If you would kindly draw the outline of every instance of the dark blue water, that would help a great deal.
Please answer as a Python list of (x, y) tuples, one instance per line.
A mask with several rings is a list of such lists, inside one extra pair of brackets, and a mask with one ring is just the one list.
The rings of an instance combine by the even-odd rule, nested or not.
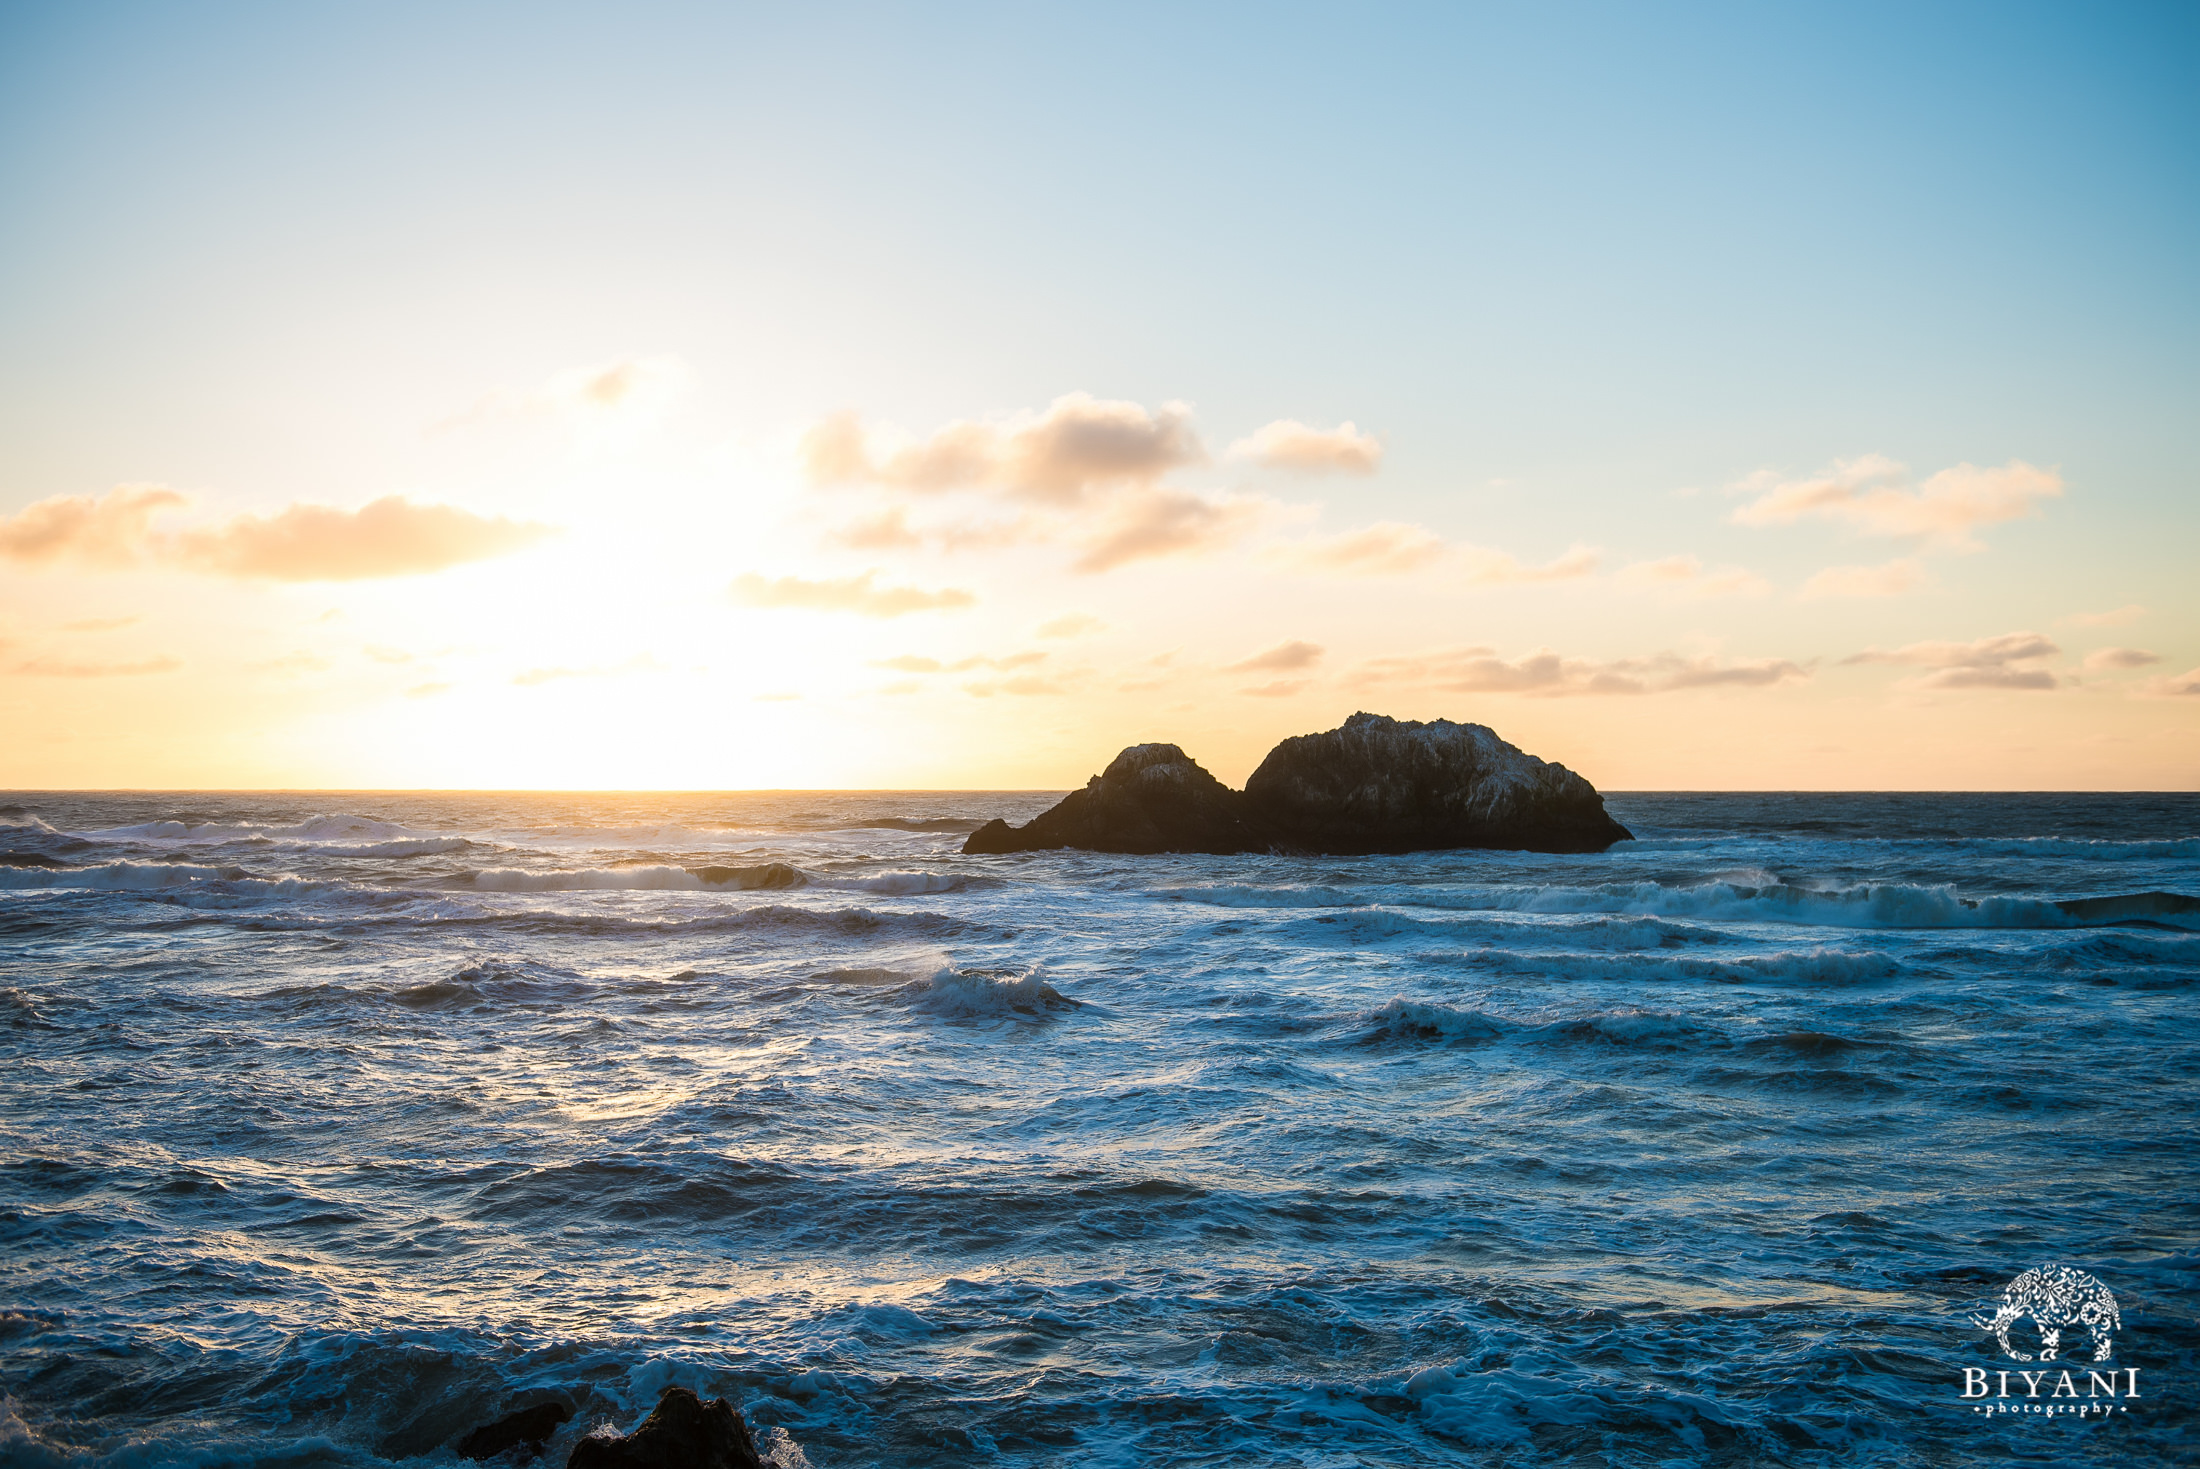
[[(1611, 807), (1642, 839), (1593, 858), (1475, 852), (1361, 859), (957, 855), (962, 833), (994, 814), (1023, 820), (1052, 797), (938, 792), (704, 796), (12, 795), (0, 818), (0, 1460), (26, 1464), (446, 1462), (467, 1427), (551, 1396), (578, 1410), (550, 1452), (604, 1423), (630, 1426), (671, 1382), (734, 1398), (782, 1465), (1170, 1465), (2192, 1463), (2200, 1416), (2200, 910), (2200, 796), (1623, 795)], [(2047, 1262), (2096, 1276), (2121, 1310), (2109, 1363), (2075, 1330), (2053, 1364), (2012, 1361), (1979, 1326), (2013, 1276)], [(2013, 1395), (1964, 1400), (1965, 1369), (2016, 1374)]]

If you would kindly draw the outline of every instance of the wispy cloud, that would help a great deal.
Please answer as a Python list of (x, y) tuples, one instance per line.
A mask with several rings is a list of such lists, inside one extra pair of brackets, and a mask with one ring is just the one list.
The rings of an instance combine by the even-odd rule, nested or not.
[(2061, 650), (2052, 640), (2033, 632), (2017, 632), (1967, 643), (1932, 641), (1915, 643), (1891, 650), (1868, 649), (1839, 660), (1843, 665), (1894, 664), (1917, 666), (1933, 670), (1913, 683), (1915, 687), (1943, 690), (1985, 689), (2052, 690), (2061, 682), (2053, 672), (2039, 665), (2040, 661), (2058, 655)]
[(800, 446), (805, 467), (812, 484), (871, 483), (914, 492), (993, 487), (1054, 505), (1075, 502), (1097, 486), (1151, 483), (1173, 468), (1204, 462), (1208, 455), (1191, 426), (1189, 407), (1175, 402), (1151, 411), (1138, 404), (1077, 392), (1058, 397), (1042, 415), (1025, 415), (996, 423), (954, 421), (916, 442), (879, 453), (857, 414), (842, 413), (814, 426)]
[(136, 661), (90, 662), (40, 657), (16, 664), (11, 671), (20, 676), (84, 679), (154, 675), (176, 671), (184, 666), (180, 659), (164, 655)]
[(977, 697), (988, 698), (1000, 694), (1027, 697), (1055, 696), (1067, 693), (1067, 688), (1059, 682), (1034, 675), (1024, 675), (1001, 680), (976, 681), (962, 685), (965, 692)]
[(123, 568), (141, 563), (155, 544), (150, 524), (154, 515), (188, 505), (187, 496), (161, 485), (127, 484), (116, 487), (103, 496), (55, 496), (36, 502), (0, 523), (0, 556), (32, 565), (69, 561), (102, 568)]
[(1462, 542), (1452, 543), (1430, 528), (1409, 523), (1388, 521), (1327, 537), (1309, 537), (1275, 547), (1270, 554), (1281, 565), (1327, 574), (1360, 577), (1395, 577), (1433, 570), (1471, 585), (1569, 581), (1593, 575), (1601, 557), (1595, 548), (1577, 545), (1546, 563), (1529, 563), (1511, 553)]
[(1973, 533), (1983, 527), (2033, 515), (2041, 501), (2063, 494), (2063, 481), (2057, 473), (2015, 460), (1997, 468), (1962, 463), (1936, 473), (1914, 487), (1908, 468), (1881, 455), (1870, 454), (1837, 463), (1818, 477), (1784, 482), (1768, 471), (1749, 477), (1733, 489), (1754, 496), (1730, 516), (1736, 524), (1760, 527), (1791, 524), (1809, 517), (1836, 521), (1870, 536), (1915, 538), (1926, 544), (1962, 552), (1982, 549)]
[(873, 661), (872, 667), (914, 674), (957, 673), (982, 668), (1006, 671), (1032, 666), (1048, 659), (1048, 653), (1037, 650), (1026, 650), (1003, 656), (973, 655), (950, 661), (917, 655), (901, 655)]
[(1156, 487), (1121, 495), (1073, 565), (1078, 572), (1101, 573), (1138, 560), (1216, 552), (1234, 543), (1255, 527), (1274, 508), (1270, 502), (1252, 497), (1210, 499), (1180, 490)]
[(2088, 672), (2100, 672), (2114, 670), (2130, 670), (2149, 666), (2162, 661), (2161, 655), (2147, 650), (2127, 647), (2108, 647), (2095, 650), (2085, 656), (2082, 666)]
[(2177, 697), (2200, 696), (2200, 666), (2181, 674), (2148, 681), (2141, 692), (2154, 695)]
[(1805, 600), (1836, 598), (1882, 598), (1904, 595), (1923, 586), (1927, 579), (1922, 563), (1913, 558), (1901, 558), (1879, 566), (1851, 565), (1828, 567), (1813, 575), (1800, 590), (1799, 597)]
[(680, 358), (661, 357), (625, 357), (560, 371), (530, 389), (499, 388), (486, 393), (467, 408), (432, 425), (428, 432), (437, 434), (500, 420), (563, 417), (583, 425), (654, 418), (686, 389), (692, 376)]
[(187, 505), (186, 497), (162, 487), (125, 485), (102, 496), (59, 496), (35, 503), (0, 525), (0, 555), (31, 564), (67, 561), (107, 569), (149, 564), (239, 578), (296, 582), (357, 580), (421, 574), (507, 554), (556, 534), (553, 527), (479, 515), (449, 505), (415, 504), (400, 496), (383, 497), (353, 512), (315, 504), (294, 504), (272, 516), (239, 515), (218, 526), (156, 533), (151, 517)]
[(144, 619), (138, 616), (83, 619), (63, 624), (61, 630), (73, 633), (99, 633), (117, 630), (134, 625)]
[(661, 671), (665, 667), (649, 654), (643, 654), (612, 665), (552, 666), (531, 668), (514, 675), (509, 681), (519, 687), (535, 687), (567, 680), (582, 680), (620, 677), (632, 674)]
[(2069, 623), (2086, 627), (2124, 626), (2136, 622), (2145, 616), (2146, 608), (2137, 604), (2131, 604), (2110, 611), (2076, 614), (2063, 620)]
[(922, 611), (959, 609), (976, 603), (973, 593), (952, 587), (935, 590), (876, 584), (877, 570), (849, 578), (812, 580), (789, 576), (770, 580), (756, 573), (745, 573), (734, 581), (729, 593), (737, 604), (753, 607), (845, 612), (876, 618), (891, 618)]
[(1317, 429), (1291, 419), (1273, 421), (1229, 446), (1228, 457), (1272, 468), (1304, 473), (1341, 472), (1366, 475), (1377, 472), (1384, 448), (1376, 436), (1360, 431), (1350, 420), (1331, 430)]
[(1446, 692), (1509, 693), (1546, 697), (1589, 695), (1638, 695), (1712, 688), (1760, 688), (1809, 679), (1809, 669), (1790, 660), (1774, 659), (1723, 662), (1707, 656), (1691, 657), (1670, 653), (1615, 660), (1569, 658), (1544, 650), (1508, 660), (1489, 647), (1467, 647), (1426, 654), (1374, 658), (1360, 665), (1350, 681), (1362, 685), (1398, 683), (1423, 685)]
[(1287, 679), (1239, 689), (1238, 693), (1248, 697), (1278, 698), (1292, 696), (1308, 686), (1310, 681), (1305, 679)]
[(1071, 639), (1098, 633), (1108, 626), (1101, 618), (1085, 613), (1073, 612), (1059, 615), (1041, 624), (1036, 631), (1038, 637), (1052, 639)]
[(1770, 584), (1762, 577), (1739, 567), (1707, 568), (1699, 558), (1691, 555), (1676, 555), (1657, 560), (1634, 563), (1621, 569), (1615, 578), (1621, 585), (1648, 589), (1689, 600), (1762, 596), (1770, 591)]
[(1297, 671), (1311, 667), (1322, 658), (1326, 650), (1320, 645), (1302, 640), (1289, 640), (1226, 667), (1224, 671), (1233, 673)]

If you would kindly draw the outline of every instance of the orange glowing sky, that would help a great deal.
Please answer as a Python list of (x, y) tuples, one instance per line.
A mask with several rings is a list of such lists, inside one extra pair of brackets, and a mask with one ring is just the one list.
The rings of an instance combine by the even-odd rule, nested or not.
[(1171, 739), (1234, 782), (1281, 736), (1332, 726), (1354, 710), (1475, 720), (1609, 788), (2190, 788), (2200, 783), (2195, 136), (2183, 22), (2015, 17), (1992, 39), (1902, 18), (1675, 23), (1618, 11), (1592, 36), (1545, 16), (1421, 12), (1251, 33), (1216, 11), (1149, 47), (1132, 30), (982, 10), (793, 17), (726, 8), (544, 17), (520, 37), (481, 14), (175, 12), (19, 17), (0, 70), (0, 787), (1064, 787), (1133, 741)]

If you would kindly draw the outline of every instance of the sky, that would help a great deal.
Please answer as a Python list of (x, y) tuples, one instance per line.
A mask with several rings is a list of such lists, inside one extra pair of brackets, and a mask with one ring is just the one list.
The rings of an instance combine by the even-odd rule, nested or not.
[(1478, 722), (1609, 789), (2196, 789), (2200, 767), (2200, 13), (2181, 5), (318, 6), (214, 4), (0, 6), (0, 786), (12, 788), (1065, 788), (1134, 742), (1170, 740), (1236, 784), (1276, 740), (1371, 712)]

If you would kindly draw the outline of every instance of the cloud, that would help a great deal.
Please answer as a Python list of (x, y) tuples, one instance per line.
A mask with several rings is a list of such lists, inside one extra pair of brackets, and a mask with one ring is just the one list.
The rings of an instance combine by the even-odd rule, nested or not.
[(77, 679), (152, 675), (172, 672), (184, 667), (180, 659), (164, 655), (148, 659), (130, 662), (80, 662), (43, 658), (37, 658), (15, 665), (12, 671), (17, 675)]
[(2075, 625), (2090, 627), (2102, 627), (2127, 625), (2141, 619), (2147, 610), (2139, 604), (2131, 604), (2110, 611), (2076, 614), (2064, 620)]
[(997, 681), (978, 681), (963, 685), (964, 691), (976, 697), (991, 697), (997, 694), (1032, 697), (1061, 695), (1068, 691), (1059, 683), (1035, 676), (1026, 675)]
[(406, 697), (417, 700), (436, 697), (451, 691), (455, 685), (449, 682), (429, 682), (410, 687), (405, 692)]
[(2150, 694), (2172, 696), (2200, 696), (2200, 666), (2181, 674), (2148, 681), (2143, 691)]
[(1155, 487), (1118, 496), (1113, 510), (1072, 566), (1085, 574), (1103, 572), (1139, 560), (1217, 551), (1239, 540), (1273, 510), (1272, 502), (1246, 496), (1213, 501), (1187, 492)]
[(0, 521), (0, 556), (32, 565), (71, 560), (90, 566), (112, 568), (133, 566), (145, 558), (152, 539), (150, 520), (161, 511), (180, 508), (190, 503), (184, 495), (160, 485), (124, 484), (101, 496), (56, 496), (33, 503), (14, 516)]
[(1058, 397), (1042, 415), (1022, 415), (1002, 423), (950, 422), (923, 439), (878, 456), (857, 414), (843, 413), (824, 420), (805, 433), (799, 450), (807, 476), (816, 485), (867, 483), (916, 492), (991, 488), (1050, 504), (1073, 504), (1099, 485), (1150, 484), (1171, 469), (1207, 461), (1207, 454), (1191, 426), (1188, 406), (1174, 402), (1151, 411), (1138, 404), (1075, 392)]
[(1851, 565), (1828, 567), (1813, 575), (1797, 594), (1804, 600), (1831, 598), (1879, 598), (1903, 595), (1923, 585), (1927, 579), (1921, 563), (1911, 558), (1903, 558), (1878, 566)]
[(2052, 690), (2060, 683), (2052, 671), (2035, 666), (2038, 660), (2058, 655), (2061, 650), (2052, 640), (2033, 632), (2018, 632), (1966, 643), (1934, 641), (1911, 644), (1892, 650), (1868, 649), (1839, 660), (1844, 665), (1873, 664), (1903, 664), (1923, 667), (1933, 671), (1912, 683), (1914, 687), (1949, 690), (1980, 689)]
[(1734, 567), (1706, 570), (1700, 559), (1691, 555), (1676, 555), (1658, 560), (1634, 563), (1621, 569), (1616, 578), (1623, 585), (1653, 589), (1695, 600), (1732, 596), (1762, 596), (1770, 591), (1770, 584), (1756, 574)]
[(1273, 421), (1229, 446), (1228, 457), (1252, 462), (1261, 466), (1305, 473), (1340, 472), (1368, 475), (1377, 472), (1384, 446), (1373, 435), (1361, 432), (1348, 420), (1333, 430), (1320, 430), (1291, 419)]
[(1097, 633), (1104, 630), (1108, 624), (1098, 617), (1083, 613), (1073, 612), (1057, 616), (1040, 625), (1035, 634), (1041, 638), (1060, 639), (1070, 639)]
[(918, 655), (902, 655), (873, 661), (872, 666), (900, 672), (922, 674), (966, 672), (980, 667), (1006, 671), (1034, 665), (1045, 660), (1050, 655), (1043, 651), (1027, 650), (1003, 656), (972, 655), (950, 662)]
[(547, 525), (480, 516), (448, 505), (414, 504), (402, 497), (389, 495), (352, 512), (314, 504), (295, 504), (269, 518), (242, 515), (215, 529), (183, 532), (176, 540), (170, 557), (178, 564), (237, 578), (292, 582), (358, 580), (422, 574), (512, 553), (558, 533)]
[(1982, 549), (1972, 533), (1982, 527), (2033, 515), (2040, 501), (2063, 494), (2063, 482), (2057, 473), (2014, 460), (1996, 469), (1961, 463), (1935, 474), (1913, 489), (1908, 468), (1884, 456), (1872, 454), (1839, 462), (1816, 479), (1782, 482), (1767, 472), (1748, 478), (1734, 489), (1756, 497), (1732, 512), (1733, 523), (1758, 527), (1791, 524), (1810, 516), (1845, 523), (1865, 535), (1912, 538), (1958, 552)]
[(1509, 661), (1489, 647), (1469, 647), (1428, 654), (1369, 659), (1353, 675), (1354, 684), (1415, 683), (1450, 692), (1523, 694), (1546, 697), (1589, 695), (1635, 695), (1720, 687), (1759, 688), (1809, 679), (1809, 669), (1786, 659), (1771, 659), (1722, 663), (1710, 657), (1690, 658), (1671, 653), (1609, 661), (1569, 658), (1543, 650)]
[(559, 417), (584, 425), (642, 421), (656, 416), (685, 390), (692, 377), (685, 363), (674, 357), (627, 357), (558, 372), (531, 389), (498, 388), (487, 393), (467, 408), (430, 426), (428, 433), (436, 434), (501, 420)]
[(1425, 526), (1387, 521), (1327, 538), (1309, 538), (1283, 550), (1284, 559), (1308, 569), (1357, 576), (1400, 576), (1423, 569), (1446, 557), (1452, 549), (1442, 536)]
[(908, 526), (906, 509), (896, 506), (856, 520), (831, 532), (829, 538), (836, 544), (857, 550), (890, 550), (911, 548), (922, 544), (922, 538)]
[(2084, 670), (2095, 672), (2120, 669), (2134, 669), (2162, 662), (2161, 655), (2146, 650), (2126, 647), (2107, 647), (2090, 652), (2083, 661)]
[(61, 625), (63, 631), (74, 633), (98, 633), (116, 630), (133, 625), (143, 620), (140, 616), (125, 616), (127, 617), (83, 619)]
[(1593, 574), (1600, 560), (1600, 553), (1594, 548), (1577, 545), (1550, 561), (1539, 565), (1525, 564), (1512, 554), (1462, 544), (1458, 549), (1464, 561), (1466, 581), (1475, 584), (1532, 583), (1579, 579)]
[(1294, 679), (1273, 681), (1262, 685), (1238, 689), (1239, 693), (1244, 696), (1270, 698), (1288, 697), (1307, 687), (1309, 680)]
[(873, 585), (878, 571), (872, 570), (853, 577), (830, 580), (808, 580), (792, 576), (769, 580), (753, 572), (737, 577), (729, 593), (738, 604), (758, 608), (781, 608), (849, 612), (871, 617), (890, 618), (921, 611), (958, 609), (975, 604), (974, 594), (954, 587), (931, 591), (916, 588)]
[(100, 497), (60, 496), (40, 501), (0, 524), (0, 555), (31, 563), (68, 560), (108, 569), (150, 563), (239, 578), (290, 581), (354, 580), (426, 573), (519, 550), (556, 533), (550, 526), (480, 516), (448, 505), (414, 504), (400, 496), (383, 497), (353, 512), (314, 504), (294, 504), (268, 518), (243, 514), (219, 526), (163, 534), (150, 527), (154, 514), (188, 504), (184, 496), (159, 486), (123, 485)]
[(514, 686), (537, 687), (554, 682), (572, 679), (593, 679), (626, 676), (632, 673), (658, 671), (662, 666), (651, 655), (642, 654), (615, 665), (594, 665), (579, 667), (553, 666), (528, 669), (514, 675), (510, 681)]
[(1290, 640), (1224, 668), (1226, 672), (1294, 671), (1311, 667), (1320, 660), (1326, 651), (1322, 646), (1301, 640)]
[(1422, 525), (1386, 521), (1330, 537), (1311, 537), (1276, 548), (1272, 555), (1284, 565), (1330, 574), (1375, 577), (1407, 575), (1434, 567), (1445, 567), (1469, 585), (1482, 585), (1573, 580), (1593, 574), (1601, 556), (1596, 549), (1577, 545), (1547, 563), (1530, 565), (1513, 554), (1466, 543), (1449, 543), (1440, 534)]

